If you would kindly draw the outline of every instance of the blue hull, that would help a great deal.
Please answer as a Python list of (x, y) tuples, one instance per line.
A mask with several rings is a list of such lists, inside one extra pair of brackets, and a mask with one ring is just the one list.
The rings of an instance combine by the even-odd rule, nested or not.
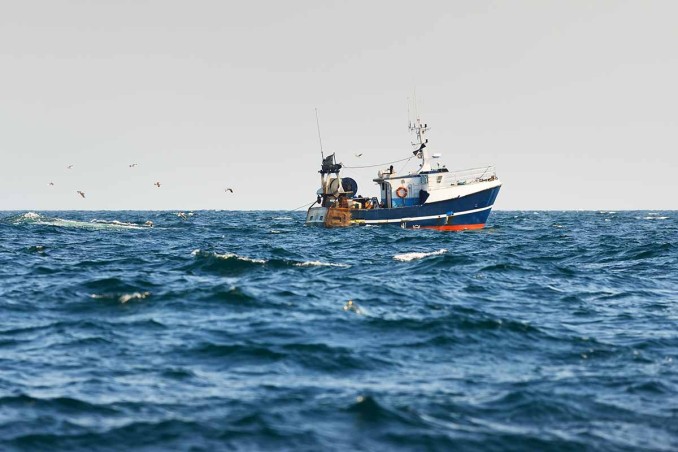
[(363, 221), (367, 224), (391, 223), (400, 225), (404, 227), (430, 227), (438, 229), (470, 229), (484, 226), (501, 187), (497, 186), (492, 188), (473, 193), (463, 197), (420, 205), (386, 209), (352, 210), (352, 219), (359, 222)]

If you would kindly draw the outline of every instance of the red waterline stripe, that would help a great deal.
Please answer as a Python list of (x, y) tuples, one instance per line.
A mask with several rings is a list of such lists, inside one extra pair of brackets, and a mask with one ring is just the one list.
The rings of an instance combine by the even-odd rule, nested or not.
[(465, 225), (451, 225), (429, 226), (421, 226), (420, 229), (429, 229), (445, 231), (452, 231), (473, 230), (482, 229), (486, 224), (467, 224)]

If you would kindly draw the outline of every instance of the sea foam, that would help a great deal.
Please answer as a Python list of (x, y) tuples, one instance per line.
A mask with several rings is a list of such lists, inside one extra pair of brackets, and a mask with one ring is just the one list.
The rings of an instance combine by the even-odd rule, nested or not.
[(413, 252), (393, 255), (393, 259), (398, 261), (405, 262), (437, 255), (441, 255), (447, 253), (447, 249), (439, 249), (441, 250), (430, 252)]

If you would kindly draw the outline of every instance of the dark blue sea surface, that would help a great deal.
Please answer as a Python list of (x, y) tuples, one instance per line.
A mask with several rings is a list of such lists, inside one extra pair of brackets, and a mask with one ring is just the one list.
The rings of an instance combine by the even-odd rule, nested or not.
[(198, 211), (193, 213), (120, 211), (116, 212), (0, 212), (0, 450), (441, 450), (574, 450), (678, 450), (678, 212), (493, 212), (485, 230), (455, 233), (370, 226), (329, 230), (303, 226), (304, 212), (234, 212)]

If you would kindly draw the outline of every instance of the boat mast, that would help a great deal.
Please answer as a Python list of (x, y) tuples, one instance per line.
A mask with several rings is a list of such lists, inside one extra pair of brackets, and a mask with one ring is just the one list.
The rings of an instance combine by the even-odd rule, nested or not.
[(321, 157), (323, 161), (324, 159), (324, 155), (323, 151), (322, 142), (319, 124), (318, 113), (318, 111), (316, 107), (315, 109), (316, 121), (320, 147)]
[[(427, 147), (428, 140), (424, 136), (429, 129), (426, 123), (422, 124), (421, 120), (419, 117), (416, 102), (416, 91), (415, 93), (414, 104), (415, 114), (415, 123), (409, 122), (409, 131), (415, 133), (416, 141), (412, 143), (414, 149), (413, 154), (422, 160), (418, 173), (431, 170), (431, 157)], [(408, 118), (409, 116), (409, 102), (408, 104)]]

